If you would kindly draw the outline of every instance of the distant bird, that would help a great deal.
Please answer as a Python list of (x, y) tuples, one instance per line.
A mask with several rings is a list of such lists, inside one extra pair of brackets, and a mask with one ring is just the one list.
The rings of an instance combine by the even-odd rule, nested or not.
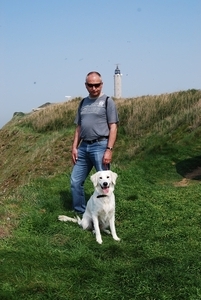
[(33, 83), (36, 84), (36, 82)]

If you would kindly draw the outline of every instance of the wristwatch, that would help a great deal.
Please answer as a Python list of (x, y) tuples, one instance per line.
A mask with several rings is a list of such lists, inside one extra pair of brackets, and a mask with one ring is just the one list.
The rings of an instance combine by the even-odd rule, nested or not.
[(108, 147), (108, 145), (106, 149), (110, 150), (111, 151), (114, 149), (112, 147)]

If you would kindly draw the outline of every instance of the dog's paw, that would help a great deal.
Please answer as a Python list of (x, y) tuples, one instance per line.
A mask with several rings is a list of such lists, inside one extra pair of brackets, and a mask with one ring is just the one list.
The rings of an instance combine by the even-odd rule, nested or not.
[(113, 239), (117, 241), (120, 241), (120, 238), (117, 236), (113, 236)]
[[(96, 234), (96, 232), (94, 232), (96, 235), (96, 241), (100, 244), (102, 244), (102, 238), (100, 234)], [(95, 231), (95, 230), (94, 229), (94, 231)]]
[(96, 241), (100, 244), (102, 244), (102, 239), (100, 238), (96, 238)]
[(59, 215), (58, 218), (59, 221), (63, 221), (64, 222), (68, 221), (68, 217), (64, 215)]

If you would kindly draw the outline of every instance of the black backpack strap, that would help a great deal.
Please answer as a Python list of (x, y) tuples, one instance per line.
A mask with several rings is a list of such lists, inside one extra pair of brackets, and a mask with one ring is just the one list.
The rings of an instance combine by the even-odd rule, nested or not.
[(85, 99), (86, 98), (83, 98), (80, 103), (80, 110), (82, 106)]
[(105, 105), (107, 111), (107, 107), (109, 96), (107, 96), (105, 102), (106, 104)]

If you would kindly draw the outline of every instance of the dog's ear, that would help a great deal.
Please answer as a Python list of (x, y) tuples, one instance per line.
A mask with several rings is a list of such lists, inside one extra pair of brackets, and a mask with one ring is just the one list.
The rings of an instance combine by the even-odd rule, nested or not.
[(109, 171), (111, 172), (111, 176), (112, 182), (115, 186), (116, 183), (116, 180), (118, 176), (115, 172)]
[(98, 184), (98, 176), (99, 172), (97, 172), (90, 177), (90, 178), (95, 188)]

